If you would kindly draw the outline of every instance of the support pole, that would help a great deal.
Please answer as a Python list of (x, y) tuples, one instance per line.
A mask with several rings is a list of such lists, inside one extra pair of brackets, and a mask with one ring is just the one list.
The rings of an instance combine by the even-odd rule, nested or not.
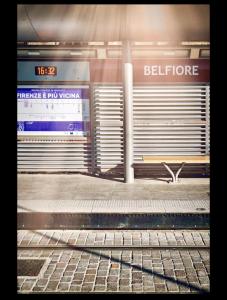
[(124, 178), (126, 183), (133, 183), (134, 181), (133, 153), (133, 69), (131, 59), (130, 45), (129, 41), (125, 41), (124, 44), (123, 70), (123, 75), (124, 97), (124, 123), (123, 121), (124, 127)]

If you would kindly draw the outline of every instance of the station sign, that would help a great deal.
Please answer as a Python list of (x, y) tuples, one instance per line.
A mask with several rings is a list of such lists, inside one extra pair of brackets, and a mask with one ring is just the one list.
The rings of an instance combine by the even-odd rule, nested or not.
[(144, 76), (169, 76), (167, 75), (176, 76), (188, 76), (186, 75), (193, 76), (198, 76), (199, 74), (199, 66), (197, 65), (175, 65), (171, 64), (163, 66), (161, 65), (151, 64), (153, 65), (144, 65)]
[(18, 135), (69, 135), (86, 137), (90, 135), (90, 114), (88, 88), (58, 87), (53, 87), (49, 88), (45, 87), (24, 87), (18, 87), (17, 92), (17, 102), (18, 108), (17, 127)]
[[(133, 84), (142, 83), (177, 83), (186, 82), (190, 83), (197, 82), (210, 82), (210, 59), (173, 59), (132, 59), (133, 71)], [(123, 79), (122, 75), (122, 71), (123, 61), (118, 59), (98, 60), (93, 59), (90, 63), (91, 78), (91, 82), (106, 83), (113, 83), (122, 84)]]
[(186, 60), (184, 59), (174, 60), (176, 59), (160, 60), (153, 59), (151, 60), (133, 60), (133, 81), (136, 82), (171, 82), (209, 82), (210, 78), (210, 61), (207, 59), (190, 59)]

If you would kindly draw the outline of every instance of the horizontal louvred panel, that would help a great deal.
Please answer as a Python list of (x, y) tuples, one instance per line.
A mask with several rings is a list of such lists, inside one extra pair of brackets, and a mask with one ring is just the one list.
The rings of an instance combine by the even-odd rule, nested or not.
[(93, 107), (95, 120), (95, 163), (97, 172), (106, 172), (111, 171), (114, 173), (119, 170), (119, 166), (123, 164), (123, 148), (124, 144), (123, 121), (123, 91), (121, 86), (94, 86), (94, 103)]
[(142, 160), (142, 155), (199, 155), (207, 153), (207, 101), (209, 102), (207, 95), (207, 89), (206, 85), (188, 85), (169, 85), (135, 86), (133, 92), (134, 139), (134, 162), (138, 163), (135, 168), (135, 174), (144, 174), (148, 171), (147, 164), (139, 164)]
[(18, 142), (17, 155), (17, 159), (18, 171), (24, 171), (35, 172), (44, 171), (49, 172), (57, 170), (64, 172), (70, 170), (75, 172), (78, 171), (91, 171), (91, 143), (66, 142), (68, 141), (55, 142), (57, 141), (49, 142), (40, 141), (32, 142), (22, 142)]

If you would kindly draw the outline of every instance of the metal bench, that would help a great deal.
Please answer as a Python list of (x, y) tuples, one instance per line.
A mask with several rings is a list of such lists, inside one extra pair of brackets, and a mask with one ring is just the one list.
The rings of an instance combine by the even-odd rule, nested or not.
[[(143, 156), (143, 161), (144, 163), (161, 164), (159, 163), (163, 164), (170, 174), (171, 174), (172, 178), (172, 182), (174, 183), (178, 182), (178, 177), (183, 167), (186, 163), (199, 164), (208, 164), (210, 161), (209, 155), (205, 155), (201, 156)], [(177, 164), (175, 163), (180, 163), (181, 165), (180, 167), (175, 174), (167, 164)]]

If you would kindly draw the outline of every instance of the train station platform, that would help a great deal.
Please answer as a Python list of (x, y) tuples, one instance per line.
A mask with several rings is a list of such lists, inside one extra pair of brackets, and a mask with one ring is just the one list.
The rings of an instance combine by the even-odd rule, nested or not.
[[(167, 218), (171, 217), (167, 223), (174, 225), (176, 215), (184, 217), (187, 215), (193, 216), (191, 223), (196, 222), (195, 215), (201, 220), (201, 216), (206, 217), (206, 222), (208, 222), (209, 212), (209, 178), (182, 178), (178, 184), (168, 183), (168, 179), (163, 178), (157, 179), (135, 179), (134, 184), (125, 184), (121, 178), (105, 178), (97, 177), (81, 174), (18, 174), (18, 209), (19, 223), (26, 218), (34, 221), (36, 214), (43, 215), (42, 222), (46, 223), (47, 229), (52, 227), (54, 222), (65, 223), (66, 228), (74, 228), (73, 221), (77, 214), (77, 226), (82, 222), (89, 222), (94, 225), (101, 226), (102, 222), (100, 215), (105, 216), (109, 223), (113, 225), (112, 221), (117, 220), (116, 215), (119, 217), (118, 223), (130, 223), (129, 216), (135, 220), (143, 216), (143, 220), (137, 222), (144, 222), (145, 227), (152, 214), (153, 217), (153, 223), (158, 224), (157, 220), (161, 215)], [(88, 221), (87, 216), (91, 215), (94, 219)], [(63, 214), (65, 221), (62, 220)], [(52, 225), (48, 226), (51, 221)]]

